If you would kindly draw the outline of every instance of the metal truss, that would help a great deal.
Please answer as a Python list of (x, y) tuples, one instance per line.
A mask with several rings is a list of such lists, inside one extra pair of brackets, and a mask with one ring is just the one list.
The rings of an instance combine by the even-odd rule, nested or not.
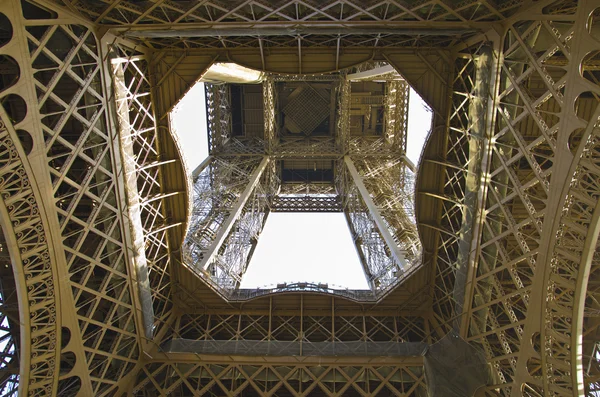
[(222, 149), (228, 141), (231, 135), (231, 114), (229, 104), (229, 86), (224, 84), (220, 85), (209, 84), (205, 84), (206, 101), (208, 133), (208, 144), (209, 154)]
[[(0, 12), (0, 217), (4, 238), (0, 258), (0, 394), (5, 395), (289, 395), (426, 395), (423, 362), (414, 352), (446, 335), (459, 335), (485, 354), (493, 380), (477, 393), (492, 396), (593, 395), (600, 389), (599, 328), (600, 132), (598, 4), (594, 1), (424, 1), (408, 5), (397, 1), (256, 2), (88, 1), (5, 1)], [(436, 165), (440, 175), (417, 175), (417, 207), (410, 206), (414, 173), (403, 154), (405, 135), (406, 83), (389, 85), (385, 135), (371, 138), (349, 136), (350, 82), (340, 78), (335, 140), (284, 141), (277, 135), (274, 81), (263, 82), (265, 139), (234, 138), (230, 129), (227, 86), (210, 86), (207, 92), (211, 157), (188, 184), (177, 144), (170, 135), (167, 112), (207, 64), (220, 57), (272, 71), (306, 74), (343, 69), (367, 61), (389, 61), (424, 97), (437, 114), (421, 166)], [(296, 283), (258, 291), (237, 290), (269, 211), (296, 209), (340, 209), (345, 212), (374, 291), (343, 291), (324, 284)], [(336, 183), (331, 185), (280, 183), (276, 161), (294, 154), (336, 161)], [(180, 281), (172, 276), (182, 258), (212, 289), (184, 299)], [(432, 280), (425, 291), (391, 287), (413, 274)], [(193, 191), (193, 205), (177, 207), (171, 199), (185, 196), (185, 187)], [(423, 251), (428, 272), (417, 273)], [(417, 216), (432, 208), (427, 223)], [(182, 69), (198, 63), (185, 77)], [(175, 57), (168, 51), (187, 49)], [(184, 81), (175, 88), (170, 78)]]
[(407, 133), (409, 94), (409, 84), (405, 81), (390, 80), (386, 85), (385, 106), (385, 139), (387, 144), (392, 147), (398, 149), (402, 153), (406, 153)]
[(348, 83), (340, 89), (341, 94), (338, 127), (339, 139), (344, 141), (343, 147), (353, 156), (388, 157), (406, 153), (406, 146), (408, 127), (409, 84), (405, 81), (389, 80), (386, 84), (385, 106), (384, 117), (385, 128), (382, 136), (350, 136), (349, 131), (349, 101), (351, 88)]
[[(354, 161), (347, 155), (343, 162), (339, 162), (338, 171), (337, 187), (344, 200), (344, 210), (372, 290), (383, 293), (421, 264), (421, 251), (414, 221), (409, 218), (412, 212), (410, 205), (412, 194), (412, 185), (409, 180), (400, 176), (405, 165), (401, 158), (394, 158), (383, 160), (376, 158), (375, 160), (364, 157)], [(358, 167), (354, 166), (357, 161)]]
[(274, 193), (276, 177), (274, 163), (264, 156), (245, 156), (243, 157), (214, 157), (194, 178), (194, 199), (190, 225), (183, 248), (183, 258), (185, 263), (195, 271), (203, 275), (221, 291), (227, 294), (238, 288), (269, 211), (270, 198)]
[(110, 51), (114, 54), (111, 63), (118, 121), (120, 129), (121, 151), (128, 203), (130, 231), (135, 253), (137, 283), (143, 312), (146, 337), (152, 339), (168, 321), (173, 305), (171, 297), (170, 270), (170, 250), (166, 230), (177, 225), (166, 218), (165, 199), (174, 194), (165, 191), (161, 166), (174, 162), (160, 154), (158, 133), (151, 98), (151, 84), (148, 78), (148, 62), (137, 57), (134, 51), (111, 43)]
[(335, 157), (339, 157), (340, 151), (335, 144), (335, 138), (331, 137), (279, 137), (272, 147), (272, 155), (277, 158), (283, 158), (298, 157), (296, 158), (309, 157), (316, 158), (323, 157), (328, 158)]
[(489, 387), (504, 395), (581, 395), (594, 386), (591, 380), (584, 384), (583, 357), (588, 357), (588, 376), (594, 372), (593, 344), (583, 333), (584, 324), (594, 330), (593, 320), (584, 314), (595, 299), (586, 299), (585, 284), (597, 282), (589, 276), (595, 271), (593, 258), (597, 237), (597, 172), (586, 159), (597, 157), (597, 120), (599, 115), (597, 78), (593, 60), (599, 44), (591, 38), (585, 22), (596, 6), (591, 2), (580, 2), (577, 7), (547, 7), (539, 11), (548, 17), (543, 20), (515, 22), (507, 31), (503, 44), (503, 57), (499, 67), (499, 91), (495, 108), (496, 126), (494, 130), (481, 242), (477, 251), (478, 263), (473, 279), (473, 294), (469, 314), (468, 339), (481, 345), (494, 369), (496, 387)]
[[(54, 13), (30, 4), (24, 20), (18, 5), (7, 9), (14, 36), (1, 51), (9, 51), (16, 66), (11, 101), (3, 101), (2, 119), (8, 121), (2, 139), (10, 155), (4, 181), (14, 186), (2, 185), (5, 209), (3, 228), (13, 221), (17, 228), (8, 243), (16, 274), (22, 274), (21, 291), (30, 291), (29, 306), (22, 308), (20, 315), (25, 344), (20, 349), (25, 356), (22, 367), (31, 369), (19, 375), (19, 394), (46, 395), (102, 394), (115, 390), (135, 366), (141, 348), (139, 330), (146, 319), (150, 331), (141, 334), (150, 338), (170, 309), (164, 276), (169, 258), (167, 247), (156, 249), (150, 236), (155, 235), (156, 243), (164, 245), (165, 234), (156, 229), (157, 207), (143, 205), (160, 190), (143, 178), (158, 178), (147, 166), (158, 160), (146, 151), (157, 143), (147, 139), (149, 107), (151, 103), (148, 91), (144, 93), (131, 63), (119, 61), (125, 65), (125, 109), (131, 113), (127, 133), (133, 135), (132, 145), (137, 155), (135, 167), (133, 182), (138, 191), (136, 198), (144, 202), (138, 206), (138, 219), (143, 225), (142, 244), (150, 271), (142, 275), (138, 255), (132, 255), (130, 229), (137, 219), (125, 217), (124, 179), (115, 165), (121, 162), (115, 119), (109, 109), (110, 80), (105, 78), (109, 73), (110, 59), (138, 54), (110, 53), (105, 42), (99, 42), (87, 26), (78, 24), (66, 14)], [(140, 307), (141, 289), (132, 287), (143, 275), (155, 291), (149, 302), (159, 319), (145, 318), (133, 308)], [(31, 51), (25, 54), (19, 51), (27, 42)], [(19, 166), (18, 153), (29, 160)], [(11, 191), (24, 203), (13, 201)], [(26, 98), (27, 107), (22, 106), (19, 97)], [(19, 80), (19, 73), (33, 77)], [(61, 307), (56, 306), (55, 299), (60, 299)], [(47, 186), (36, 192), (37, 186)]]
[(423, 370), (417, 361), (373, 360), (365, 358), (351, 360), (337, 359), (330, 361), (321, 359), (318, 363), (311, 360), (299, 360), (295, 362), (261, 363), (241, 359), (236, 362), (224, 362), (214, 361), (207, 357), (201, 357), (201, 361), (196, 360), (190, 361), (183, 359), (179, 363), (175, 354), (168, 362), (148, 363), (144, 368), (141, 376), (133, 391), (134, 396), (150, 396), (156, 393), (175, 396), (216, 394), (229, 396), (238, 395), (279, 395), (302, 396), (308, 395), (347, 396), (373, 395), (426, 396)]
[(275, 81), (270, 78), (263, 81), (263, 90), (262, 88), (263, 98), (264, 124), (264, 139), (266, 142), (265, 148), (268, 153), (272, 153), (272, 148), (275, 144), (275, 140), (278, 134), (276, 117), (277, 111), (277, 97), (275, 85)]
[(2, 348), (0, 352), (1, 361), (0, 364), (0, 388), (3, 396), (17, 396), (19, 384), (20, 348), (20, 329), (18, 305), (14, 280), (12, 276), (12, 268), (6, 242), (3, 242), (3, 250), (2, 267), (3, 272), (11, 274), (3, 274), (2, 280), (3, 284), (0, 287), (1, 298), (0, 302), (2, 309), (0, 316), (0, 341)]
[[(116, 4), (106, 0), (91, 3), (82, 1), (71, 2), (55, 0), (59, 4), (64, 4), (96, 23), (112, 26), (151, 48), (183, 47), (188, 48), (222, 48), (249, 47), (260, 48), (261, 52), (276, 47), (295, 48), (300, 58), (303, 48), (317, 46), (333, 46), (339, 48), (355, 46), (370, 47), (405, 46), (446, 46), (456, 42), (455, 36), (469, 37), (488, 27), (489, 22), (501, 20), (513, 14), (521, 5), (521, 0), (500, 3), (482, 2), (465, 2), (455, 5), (439, 0), (426, 1), (408, 5), (394, 1), (377, 2), (369, 5), (347, 0), (319, 2), (307, 1), (268, 3), (248, 0), (223, 3), (213, 1), (194, 5), (182, 5), (164, 1), (142, 6), (130, 1), (120, 1)], [(358, 22), (355, 27), (343, 26)], [(425, 22), (430, 22), (427, 28), (422, 27)]]
[[(404, 308), (402, 314), (388, 315), (374, 311), (361, 314), (349, 312), (344, 304), (331, 299), (322, 310), (314, 310), (307, 299), (298, 299), (298, 307), (291, 310), (278, 309), (279, 299), (272, 297), (266, 310), (255, 313), (242, 313), (238, 312), (226, 313), (187, 314), (179, 317), (175, 323), (174, 338), (191, 341), (252, 342), (274, 342), (273, 347), (282, 342), (301, 342), (307, 346), (324, 342), (340, 343), (341, 348), (344, 343), (375, 342), (418, 343), (429, 341), (429, 324), (425, 317), (407, 314), (410, 313), (419, 314), (408, 307)], [(422, 302), (412, 302), (412, 307), (418, 306)]]
[(342, 205), (340, 197), (337, 195), (326, 195), (322, 194), (314, 195), (285, 195), (279, 194), (275, 196), (271, 205), (271, 211), (276, 212), (342, 212)]
[(217, 154), (226, 156), (245, 155), (260, 155), (264, 153), (265, 149), (265, 140), (255, 137), (250, 138), (242, 137), (233, 137), (228, 140), (226, 144), (219, 149), (213, 149), (212, 154)]
[[(17, 288), (23, 288), (30, 291), (26, 298), (31, 302), (37, 303), (37, 307), (20, 307), (17, 321), (22, 325), (21, 330), (17, 331), (6, 326), (5, 322), (8, 308), (3, 306), (2, 315), (3, 340), (8, 350), (3, 358), (3, 365), (6, 375), (2, 382), (2, 395), (17, 395), (19, 389), (25, 389), (24, 385), (30, 385), (31, 394), (40, 395), (53, 388), (57, 352), (56, 315), (56, 304), (52, 282), (53, 275), (51, 271), (48, 245), (44, 238), (39, 236), (45, 229), (38, 211), (33, 191), (20, 155), (25, 155), (13, 142), (6, 124), (0, 119), (0, 137), (2, 144), (0, 154), (0, 169), (2, 184), (2, 217), (6, 239), (6, 251), (11, 254), (10, 260), (19, 271), (13, 281)], [(15, 358), (19, 361), (20, 367), (25, 369), (25, 373), (19, 371), (17, 376), (11, 375), (9, 367), (15, 364)], [(3, 305), (9, 297), (3, 287), (2, 294)], [(11, 276), (3, 277), (3, 286), (9, 283)], [(12, 345), (13, 350), (18, 345), (21, 351), (10, 351)], [(2, 108), (2, 120), (7, 116)], [(28, 350), (31, 355), (23, 355)], [(22, 331), (22, 337), (17, 341)]]
[(373, 198), (374, 203), (385, 221), (387, 228), (391, 231), (393, 240), (403, 253), (409, 267), (419, 266), (421, 258), (421, 245), (418, 238), (414, 213), (414, 176), (403, 157), (371, 158), (365, 157), (354, 158), (353, 162), (365, 186)]
[(441, 159), (424, 159), (428, 162), (441, 165), (444, 176), (440, 192), (422, 190), (418, 192), (419, 198), (431, 197), (437, 200), (441, 210), (437, 224), (420, 222), (419, 227), (434, 231), (437, 239), (436, 243), (434, 280), (431, 286), (433, 298), (433, 312), (443, 334), (453, 328), (460, 328), (458, 317), (464, 304), (465, 283), (469, 269), (473, 266), (473, 241), (477, 239), (479, 227), (477, 218), (481, 210), (482, 195), (484, 190), (481, 186), (482, 174), (481, 168), (487, 163), (484, 157), (489, 147), (489, 138), (486, 131), (490, 130), (491, 120), (488, 114), (492, 104), (488, 92), (493, 89), (495, 80), (490, 69), (494, 61), (493, 54), (489, 49), (489, 43), (478, 43), (462, 50), (455, 59), (454, 66), (455, 76), (452, 81), (452, 94), (449, 113), (448, 128)]
[(339, 84), (338, 101), (339, 105), (337, 109), (336, 127), (335, 131), (336, 145), (338, 146), (342, 153), (347, 153), (350, 132), (350, 103), (351, 85), (349, 80), (345, 79)]
[[(117, 154), (107, 124), (108, 103), (104, 95), (103, 64), (98, 42), (90, 29), (82, 25), (54, 22), (52, 18), (37, 20), (35, 15), (25, 22), (12, 18), (15, 36), (13, 43), (22, 47), (30, 43), (31, 51), (17, 59), (22, 73), (33, 77), (22, 83), (19, 94), (27, 98), (27, 116), (14, 113), (17, 108), (10, 109), (12, 122), (29, 130), (33, 144), (32, 161), (36, 182), (48, 187), (41, 193), (47, 217), (51, 216), (48, 226), (55, 254), (48, 258), (58, 270), (55, 281), (62, 304), (74, 308), (72, 312), (53, 311), (60, 319), (61, 328), (46, 331), (47, 344), (61, 354), (51, 359), (46, 357), (42, 367), (61, 366), (61, 375), (57, 383), (49, 372), (38, 378), (33, 377), (21, 387), (33, 394), (55, 392), (72, 395), (83, 389), (86, 393), (100, 394), (116, 386), (116, 381), (132, 369), (139, 355), (137, 327), (128, 259), (127, 248), (122, 236), (124, 228), (118, 182), (113, 166)], [(40, 369), (31, 371), (32, 377)]]
[[(231, 138), (230, 123), (231, 112), (228, 105), (229, 86), (225, 84), (206, 86), (210, 151), (213, 158), (200, 173), (194, 176), (194, 209), (183, 253), (183, 262), (209, 281), (213, 287), (230, 299), (244, 299), (237, 290), (269, 211), (344, 211), (356, 237), (357, 246), (375, 296), (379, 297), (421, 265), (421, 250), (416, 231), (414, 212), (410, 203), (414, 194), (411, 166), (403, 155), (406, 143), (407, 127), (408, 83), (394, 80), (390, 82), (385, 110), (386, 128), (382, 137), (351, 137), (349, 131), (350, 82), (340, 74), (337, 95), (340, 104), (337, 109), (339, 117), (335, 137), (289, 137), (280, 135), (275, 118), (277, 104), (274, 81), (270, 76), (263, 83), (265, 142), (258, 138)], [(336, 184), (280, 183), (274, 172), (269, 176), (262, 174), (267, 162), (275, 169), (276, 161), (295, 158), (330, 159), (338, 162)], [(253, 215), (252, 228), (243, 227), (244, 221), (236, 216), (245, 211)], [(345, 149), (357, 158), (360, 172), (352, 165), (349, 173), (345, 164), (353, 161), (348, 157), (344, 160)], [(253, 199), (258, 193), (262, 199)]]

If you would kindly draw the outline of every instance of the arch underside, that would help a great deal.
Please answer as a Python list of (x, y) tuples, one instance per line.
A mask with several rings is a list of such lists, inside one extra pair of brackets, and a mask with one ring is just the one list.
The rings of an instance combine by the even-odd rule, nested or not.
[[(13, 272), (1, 275), (2, 312), (20, 358), (17, 379), (12, 358), (0, 361), (1, 394), (11, 395), (11, 384), (27, 395), (174, 395), (286, 393), (292, 395), (390, 394), (424, 396), (434, 380), (424, 377), (428, 347), (448, 335), (457, 335), (485, 356), (490, 370), (481, 395), (545, 395), (574, 396), (599, 390), (598, 341), (599, 263), (597, 259), (600, 117), (598, 6), (594, 1), (452, 2), (433, 0), (410, 6), (392, 0), (370, 5), (347, 0), (316, 5), (308, 1), (202, 3), (10, 0), (0, 21), (0, 116), (5, 127), (0, 128), (0, 217)], [(257, 296), (245, 302), (226, 302), (221, 294), (181, 264), (181, 248), (193, 209), (188, 200), (195, 187), (186, 175), (178, 142), (171, 133), (168, 113), (213, 62), (231, 62), (273, 73), (306, 75), (338, 71), (367, 61), (390, 63), (433, 109), (434, 118), (416, 177), (415, 215), (424, 263), (398, 287), (386, 293), (378, 303), (357, 303), (352, 297), (304, 292)], [(249, 169), (242, 191), (263, 160), (230, 154), (232, 167)], [(372, 192), (377, 182), (365, 176), (373, 165), (358, 158), (348, 149), (366, 190)], [(18, 322), (5, 299), (12, 284), (19, 301)], [(437, 382), (461, 383), (468, 374), (460, 367), (452, 380), (439, 375)], [(275, 132), (266, 112), (264, 136)], [(258, 174), (257, 185), (268, 190), (268, 182)], [(258, 203), (264, 195), (256, 194), (248, 199)]]

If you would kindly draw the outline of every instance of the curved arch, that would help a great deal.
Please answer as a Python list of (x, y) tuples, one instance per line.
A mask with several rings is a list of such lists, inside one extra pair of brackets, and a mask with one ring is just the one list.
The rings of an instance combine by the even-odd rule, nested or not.
[[(543, 387), (548, 390), (560, 390), (566, 387), (583, 392), (582, 342), (583, 316), (589, 271), (599, 232), (598, 217), (598, 201), (600, 197), (600, 190), (593, 181), (598, 180), (600, 173), (596, 163), (600, 144), (595, 120), (600, 116), (600, 101), (592, 102), (591, 110), (587, 112), (585, 117), (569, 105), (577, 103), (588, 89), (598, 94), (598, 87), (590, 85), (580, 73), (587, 52), (598, 45), (589, 41), (590, 35), (581, 21), (587, 17), (591, 3), (585, 3), (577, 11), (579, 23), (572, 28), (579, 44), (572, 49), (572, 58), (567, 70), (573, 77), (570, 86), (566, 87), (559, 131), (569, 132), (566, 139), (561, 140), (559, 133), (556, 142), (556, 152), (564, 151), (563, 155), (556, 155), (555, 171), (551, 178), (564, 178), (560, 196), (557, 201), (556, 213), (561, 215), (549, 225), (553, 225), (545, 259), (546, 267), (543, 276), (543, 294), (541, 322), (540, 327), (546, 353), (541, 355)], [(578, 128), (585, 128), (580, 145), (574, 155), (560, 147), (568, 142), (568, 136)], [(570, 165), (567, 172), (561, 171), (561, 165)], [(569, 377), (570, 383), (565, 382)]]
[(573, 308), (573, 317), (571, 339), (571, 351), (572, 355), (571, 368), (573, 385), (577, 387), (578, 393), (582, 396), (585, 392), (583, 370), (583, 333), (584, 311), (589, 279), (593, 258), (596, 251), (598, 240), (600, 233), (600, 201), (597, 201), (587, 233), (579, 270), (577, 284), (575, 288), (575, 298)]
[(10, 124), (6, 125), (3, 120), (7, 115), (0, 109), (0, 210), (2, 227), (11, 240), (9, 249), (18, 286), (22, 342), (19, 394), (26, 394), (40, 388), (50, 394), (56, 387), (57, 377), (59, 336), (58, 331), (60, 325), (56, 302), (57, 292), (55, 288), (51, 262), (51, 255), (44, 226), (28, 174), (23, 163), (21, 150), (14, 142), (15, 133)]
[[(375, 55), (371, 49), (366, 49), (362, 51), (348, 52), (345, 54), (336, 54), (336, 47), (316, 48), (318, 49), (307, 48), (301, 49), (300, 55), (296, 49), (285, 49), (275, 48), (269, 49), (269, 54), (261, 57), (259, 53), (249, 54), (232, 53), (227, 56), (229, 60), (238, 64), (252, 69), (264, 71), (270, 73), (296, 75), (325, 74), (356, 66), (373, 59)], [(306, 57), (314, 60), (310, 63), (302, 63), (301, 59)]]
[[(0, 317), (2, 321), (0, 334), (3, 342), (2, 350), (7, 354), (6, 346), (14, 349), (13, 356), (8, 359), (5, 355), (0, 362), (4, 374), (0, 375), (0, 387), (5, 393), (8, 388), (12, 392), (11, 383), (18, 388), (22, 388), (27, 381), (26, 377), (19, 376), (15, 379), (11, 374), (11, 370), (17, 369), (19, 374), (27, 373), (29, 362), (28, 357), (30, 357), (29, 345), (26, 340), (26, 335), (21, 331), (29, 326), (29, 307), (27, 303), (27, 297), (23, 294), (27, 289), (23, 272), (19, 271), (22, 267), (16, 238), (5, 207), (0, 197), (0, 243), (2, 247), (2, 260), (8, 259), (10, 266), (5, 262), (1, 264), (10, 268), (5, 268), (0, 265), (0, 290), (2, 305)], [(16, 310), (12, 308), (16, 298)], [(15, 310), (17, 314), (16, 319), (14, 315)], [(11, 334), (7, 338), (6, 333)]]
[[(556, 231), (557, 237), (549, 258), (547, 289), (553, 296), (544, 308), (542, 319), (546, 322), (546, 329), (542, 329), (542, 335), (549, 335), (548, 329), (554, 330), (551, 335), (541, 338), (547, 344), (541, 355), (544, 378), (555, 379), (566, 376), (566, 372), (570, 372), (571, 387), (581, 395), (585, 394), (583, 374), (583, 325), (588, 281), (600, 232), (600, 189), (589, 181), (600, 180), (600, 169), (592, 163), (585, 153), (597, 153), (599, 143), (597, 134), (589, 139), (587, 144), (582, 144), (574, 161), (577, 165), (572, 174), (575, 182), (571, 183), (568, 189)], [(564, 366), (555, 365), (556, 361), (566, 362)]]

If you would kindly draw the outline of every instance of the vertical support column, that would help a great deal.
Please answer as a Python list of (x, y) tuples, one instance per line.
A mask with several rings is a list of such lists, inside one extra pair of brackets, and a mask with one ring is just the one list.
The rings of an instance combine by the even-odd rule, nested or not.
[(339, 101), (338, 116), (336, 134), (336, 144), (342, 153), (346, 153), (349, 146), (350, 120), (350, 98), (351, 88), (350, 81), (344, 78), (341, 82), (339, 88)]
[(304, 318), (304, 305), (303, 298), (304, 294), (300, 294), (300, 317), (299, 338), (299, 355), (302, 356), (303, 354), (303, 350), (304, 330), (303, 324)]
[(236, 202), (233, 208), (219, 230), (216, 236), (209, 247), (201, 262), (197, 265), (197, 269), (206, 270), (214, 258), (231, 230), (235, 222), (239, 217), (251, 193), (258, 183), (269, 161), (269, 157), (265, 155), (258, 167), (254, 170), (246, 187)]
[(129, 221), (129, 229), (132, 241), (133, 262), (135, 270), (135, 280), (137, 284), (142, 316), (145, 338), (152, 339), (153, 334), (154, 312), (152, 302), (152, 296), (148, 274), (148, 266), (145, 251), (145, 240), (144, 231), (141, 219), (141, 206), (140, 197), (137, 186), (137, 177), (135, 156), (131, 134), (132, 129), (130, 125), (128, 95), (124, 77), (122, 64), (119, 59), (114, 61), (113, 67), (115, 94), (119, 124), (119, 134), (125, 181), (125, 192), (127, 200), (127, 210)]
[(344, 157), (344, 161), (353, 180), (361, 196), (361, 197), (368, 209), (370, 214), (375, 222), (380, 233), (397, 265), (402, 269), (406, 269), (406, 261), (403, 253), (399, 249), (399, 248), (374, 202), (364, 184), (361, 177), (349, 155)]
[(207, 114), (207, 119), (209, 150), (209, 154), (215, 153), (221, 150), (229, 140), (231, 135), (231, 114), (229, 102), (229, 86), (226, 84), (218, 85), (206, 84), (205, 87)]
[(490, 99), (490, 92), (495, 92), (497, 78), (496, 77), (497, 68), (494, 59), (493, 48), (489, 45), (484, 45), (479, 50), (474, 61), (475, 69), (475, 84), (470, 102), (468, 111), (470, 124), (468, 137), (469, 153), (469, 160), (465, 179), (465, 191), (462, 226), (460, 232), (461, 239), (459, 245), (456, 280), (454, 287), (455, 312), (458, 320), (454, 325), (455, 330), (465, 336), (469, 317), (461, 318), (464, 305), (470, 302), (470, 294), (466, 298), (467, 281), (475, 262), (479, 240), (482, 211), (485, 201), (485, 172), (487, 172), (494, 113), (493, 109), (494, 101)]
[(272, 79), (267, 78), (263, 83), (263, 98), (264, 124), (264, 131), (265, 149), (267, 153), (271, 153), (277, 139), (276, 121), (275, 84)]
[(406, 153), (408, 118), (408, 110), (409, 88), (408, 84), (403, 81), (392, 80), (387, 82), (386, 87), (387, 92), (385, 102), (385, 133), (384, 133), (386, 144), (391, 146), (391, 150), (400, 151), (404, 156)]

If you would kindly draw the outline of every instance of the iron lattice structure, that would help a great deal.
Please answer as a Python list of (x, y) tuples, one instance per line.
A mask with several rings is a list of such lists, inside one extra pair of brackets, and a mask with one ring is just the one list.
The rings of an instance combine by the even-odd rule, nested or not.
[[(595, 0), (427, 1), (254, 1), (0, 0), (0, 320), (0, 390), (2, 395), (176, 395), (319, 395), (594, 396), (600, 389), (598, 342), (600, 263), (598, 259), (600, 154), (599, 5)], [(300, 283), (255, 291), (239, 289), (239, 283), (269, 212), (302, 210), (344, 211), (372, 289), (367, 291), (336, 290), (320, 283)], [(214, 62), (233, 62), (264, 72), (268, 77), (258, 86), (212, 85), (207, 91), (211, 157), (189, 178), (168, 113)], [(405, 158), (406, 86), (411, 85), (434, 111), (432, 127), (415, 173)], [(330, 109), (306, 127), (287, 103), (316, 94)], [(402, 79), (385, 69), (385, 83), (355, 77), (391, 65)], [(244, 98), (245, 124), (238, 122), (239, 97)]]
[[(376, 300), (392, 288), (421, 264), (421, 249), (414, 220), (411, 164), (404, 157), (407, 128), (408, 83), (391, 80), (373, 85), (382, 89), (382, 96), (366, 95), (352, 97), (348, 77), (340, 75), (332, 86), (331, 100), (325, 100), (315, 87), (324, 87), (318, 78), (313, 86), (309, 76), (300, 83), (280, 77), (268, 77), (259, 88), (263, 100), (258, 100), (263, 119), (272, 131), (258, 136), (240, 135), (233, 125), (232, 116), (237, 111), (231, 103), (235, 88), (226, 84), (206, 86), (210, 157), (195, 171), (192, 213), (182, 250), (182, 262), (203, 278), (227, 299), (235, 300), (244, 295), (239, 286), (268, 215), (271, 211), (294, 212), (309, 211), (322, 212), (345, 211), (372, 293), (368, 294), (352, 291), (353, 296)], [(356, 136), (342, 132), (350, 126), (336, 126), (335, 117), (325, 136), (315, 131), (332, 113), (340, 120), (349, 120), (352, 112), (361, 114), (361, 108), (355, 110), (349, 102), (356, 102), (367, 111), (368, 116), (379, 113), (385, 120), (378, 131), (365, 130), (355, 131)], [(294, 90), (285, 106), (278, 106), (276, 81), (282, 93), (290, 85)], [(298, 290), (298, 284), (292, 286), (278, 287), (277, 291)], [(290, 124), (300, 132), (296, 133), (285, 130)], [(253, 296), (274, 292), (258, 290)], [(319, 289), (336, 293), (327, 287)]]

